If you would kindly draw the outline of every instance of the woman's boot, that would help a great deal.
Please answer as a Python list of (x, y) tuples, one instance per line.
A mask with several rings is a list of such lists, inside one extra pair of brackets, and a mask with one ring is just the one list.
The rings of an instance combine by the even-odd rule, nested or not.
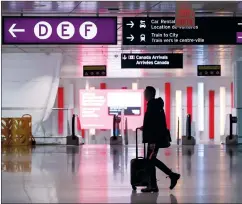
[(180, 178), (180, 174), (175, 173), (171, 172), (169, 176), (167, 177), (169, 177), (171, 181), (170, 188), (171, 190), (176, 186), (177, 182)]

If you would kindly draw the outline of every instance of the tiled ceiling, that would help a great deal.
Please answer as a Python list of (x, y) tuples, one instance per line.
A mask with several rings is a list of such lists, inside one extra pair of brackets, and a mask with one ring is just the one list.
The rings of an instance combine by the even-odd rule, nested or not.
[[(2, 1), (2, 14), (18, 14), (22, 13), (27, 15), (28, 14), (61, 14), (65, 15), (67, 14), (71, 15), (78, 14), (89, 14), (94, 15), (99, 14), (101, 15), (106, 13), (110, 15), (110, 9), (114, 15), (135, 14), (144, 14), (151, 13), (162, 15), (168, 13), (174, 14), (176, 7), (176, 2), (154, 1), (140, 1), (142, 2), (134, 1), (100, 1), (96, 2), (90, 1)], [(197, 13), (204, 14), (240, 14), (242, 11), (242, 3), (237, 1), (219, 2), (201, 2), (197, 1), (195, 2), (191, 2), (192, 6)]]
[[(114, 69), (116, 72), (110, 72), (113, 77), (129, 77), (178, 76), (196, 76), (196, 64), (222, 64), (222, 76), (232, 76), (232, 64), (235, 51), (237, 51), (241, 48), (237, 46), (121, 46), (122, 35), (121, 22), (123, 16), (174, 16), (176, 9), (176, 2), (170, 2), (146, 1), (140, 2), (134, 1), (126, 2), (114, 1), (116, 2), (104, 1), (94, 2), (84, 1), (21, 1), (2, 1), (2, 15), (31, 16), (35, 15), (40, 16), (44, 15), (66, 16), (118, 16), (118, 45), (103, 46), (99, 45), (88, 46), (86, 45), (53, 45), (49, 46), (45, 45), (23, 45), (19, 46), (12, 45), (10, 46), (6, 45), (1, 48), (4, 53), (11, 53), (15, 52), (26, 53), (38, 52), (45, 53), (58, 52), (63, 53), (64, 57), (62, 72), (62, 76), (67, 78), (78, 77), (77, 73), (80, 66), (84, 64), (92, 64), (94, 59), (101, 59), (105, 58), (109, 69)], [(184, 53), (184, 68), (182, 71), (156, 70), (147, 70), (140, 72), (134, 72), (133, 75), (128, 72), (122, 71), (120, 67), (120, 55), (124, 52), (136, 52), (141, 50), (144, 52), (180, 52)], [(242, 16), (242, 2), (230, 2), (192, 2), (192, 6), (196, 12), (196, 16)]]

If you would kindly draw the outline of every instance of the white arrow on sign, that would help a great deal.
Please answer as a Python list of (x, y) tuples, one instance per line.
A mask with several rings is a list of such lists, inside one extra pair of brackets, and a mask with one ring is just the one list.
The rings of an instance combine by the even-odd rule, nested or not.
[(134, 37), (131, 33), (130, 37), (125, 37), (131, 41), (135, 40), (134, 39)]
[(17, 24), (14, 24), (10, 27), (9, 32), (12, 36), (13, 37), (15, 38), (16, 37), (15, 32), (25, 32), (25, 29), (14, 29), (16, 25)]
[(134, 25), (133, 21), (129, 21), (131, 22), (125, 25), (129, 25), (131, 29)]

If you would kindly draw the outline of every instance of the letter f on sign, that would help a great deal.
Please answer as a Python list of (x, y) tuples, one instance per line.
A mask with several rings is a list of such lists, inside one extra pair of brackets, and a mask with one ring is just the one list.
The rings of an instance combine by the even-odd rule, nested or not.
[(88, 31), (89, 31), (91, 30), (87, 27), (92, 27), (92, 25), (90, 24), (86, 24), (85, 27), (85, 36), (87, 36)]
[(97, 33), (97, 26), (93, 23), (89, 21), (82, 23), (80, 27), (79, 32), (81, 36), (82, 37), (87, 40), (94, 39), (92, 38), (96, 37)]

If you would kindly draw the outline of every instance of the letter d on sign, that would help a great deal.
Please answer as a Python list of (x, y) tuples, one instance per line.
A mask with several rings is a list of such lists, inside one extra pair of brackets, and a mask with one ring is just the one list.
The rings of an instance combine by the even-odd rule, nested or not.
[(52, 28), (50, 24), (44, 21), (40, 21), (42, 22), (37, 23), (34, 28), (34, 33), (37, 38), (42, 39), (47, 39), (51, 36), (52, 32)]

